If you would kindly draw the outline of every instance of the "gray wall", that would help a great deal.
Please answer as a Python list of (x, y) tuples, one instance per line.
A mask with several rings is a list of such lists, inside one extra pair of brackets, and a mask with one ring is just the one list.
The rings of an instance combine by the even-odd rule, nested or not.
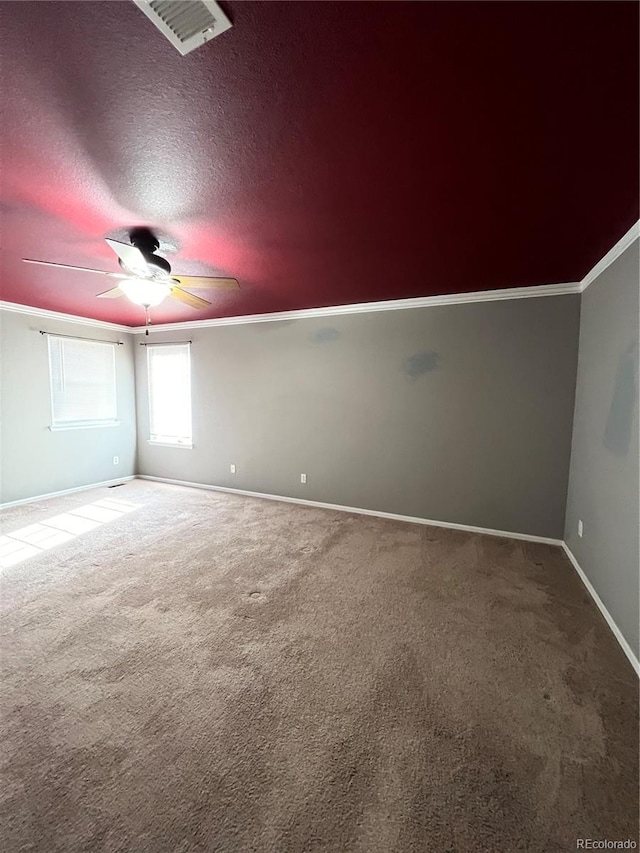
[[(134, 474), (135, 468), (136, 434), (133, 354), (133, 336), (71, 322), (45, 319), (1, 310), (0, 315), (1, 376), (0, 395), (0, 502), (8, 502)], [(125, 345), (116, 349), (118, 413), (122, 425), (115, 427), (50, 431), (51, 415), (47, 338), (37, 333), (39, 329), (64, 334), (125, 341)], [(120, 456), (120, 465), (113, 466), (113, 455)]]
[[(638, 371), (639, 282), (638, 266), (638, 240), (582, 293), (578, 372), (565, 540), (636, 655), (639, 650), (639, 527)], [(577, 536), (578, 519), (583, 520), (583, 538)]]
[[(571, 295), (210, 328), (191, 331), (194, 450), (149, 446), (145, 348), (136, 346), (139, 435), (139, 473), (308, 499), (413, 516), (557, 538), (563, 535), (573, 410), (579, 321), (579, 295)], [(158, 340), (184, 340), (185, 331), (156, 334)], [(308, 474), (308, 485), (300, 485), (300, 472)], [(229, 474), (229, 463), (237, 464), (237, 475)]]

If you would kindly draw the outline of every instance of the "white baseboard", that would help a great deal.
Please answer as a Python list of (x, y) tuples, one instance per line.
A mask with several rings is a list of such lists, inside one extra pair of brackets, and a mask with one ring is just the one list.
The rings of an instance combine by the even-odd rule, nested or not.
[(558, 546), (562, 545), (562, 540), (512, 532), (485, 528), (434, 520), (360, 508), (257, 492), (167, 478), (138, 474), (138, 479), (160, 482), (175, 485), (221, 492), (296, 504), (300, 505), (378, 517), (406, 522), (439, 527), (506, 538), (550, 544)]
[(573, 566), (607, 623), (638, 676), (640, 677), (640, 663), (633, 651), (606, 607), (570, 549), (565, 542), (562, 542), (562, 547)]
[(8, 502), (0, 504), (0, 510), (11, 507), (29, 503), (58, 497), (77, 492), (89, 490), (97, 488), (106, 487), (129, 481), (135, 479), (134, 475), (128, 476), (81, 486), (59, 491)]
[(371, 516), (400, 521), (495, 536), (499, 537), (561, 546), (607, 623), (638, 676), (640, 677), (640, 662), (633, 651), (575, 557), (565, 542), (557, 539), (434, 520), (379, 511), (296, 498), (161, 477), (140, 474), (123, 477), (0, 504), (0, 509), (52, 498), (139, 479), (245, 496)]
[(562, 547), (606, 621), (637, 674), (640, 676), (640, 663), (625, 638), (574, 556), (564, 541), (557, 539), (441, 521), (430, 520), (422, 518), (302, 499), (180, 480), (139, 474), (136, 479), (155, 481), (168, 484), (278, 501), (312, 507), (353, 513), (378, 517), (406, 522), (458, 530), (512, 539), (549, 544)]

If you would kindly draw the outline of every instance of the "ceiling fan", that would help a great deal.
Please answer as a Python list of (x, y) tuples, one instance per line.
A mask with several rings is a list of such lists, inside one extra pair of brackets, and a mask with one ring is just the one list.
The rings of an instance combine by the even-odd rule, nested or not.
[(106, 238), (106, 242), (118, 257), (120, 266), (123, 271), (118, 273), (38, 260), (23, 258), (25, 262), (66, 269), (100, 274), (119, 281), (117, 286), (98, 294), (97, 298), (114, 298), (125, 296), (132, 302), (145, 308), (148, 324), (149, 320), (148, 309), (158, 305), (167, 297), (175, 299), (196, 309), (204, 308), (212, 303), (183, 289), (183, 285), (198, 289), (205, 288), (231, 290), (240, 288), (235, 278), (180, 275), (172, 274), (169, 262), (156, 253), (160, 245), (156, 236), (148, 228), (136, 228), (129, 233), (130, 244)]

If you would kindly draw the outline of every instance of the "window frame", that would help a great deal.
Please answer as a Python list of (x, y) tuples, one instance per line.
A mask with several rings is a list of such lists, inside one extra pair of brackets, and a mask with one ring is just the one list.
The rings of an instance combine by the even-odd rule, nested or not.
[[(53, 432), (82, 429), (107, 428), (120, 426), (121, 422), (118, 418), (118, 407), (116, 351), (116, 344), (110, 341), (88, 340), (60, 334), (58, 335), (52, 333), (47, 335), (47, 341), (49, 376), (50, 406), (51, 421), (48, 429)], [(111, 374), (113, 385), (113, 405), (114, 416), (109, 418), (88, 418), (76, 420), (60, 420), (56, 418), (56, 414), (53, 361), (54, 355), (52, 344), (56, 341), (60, 341), (62, 362), (61, 367), (61, 374), (64, 379), (64, 347), (67, 340), (76, 342), (85, 345), (111, 348)]]
[[(191, 342), (181, 343), (151, 344), (145, 344), (147, 367), (147, 400), (149, 437), (146, 442), (153, 446), (169, 447), (189, 450), (193, 449), (193, 422), (191, 354)], [(173, 436), (152, 432), (152, 386), (151, 371), (152, 351), (156, 349), (164, 349), (171, 346), (185, 349), (187, 354), (187, 378), (190, 436)]]

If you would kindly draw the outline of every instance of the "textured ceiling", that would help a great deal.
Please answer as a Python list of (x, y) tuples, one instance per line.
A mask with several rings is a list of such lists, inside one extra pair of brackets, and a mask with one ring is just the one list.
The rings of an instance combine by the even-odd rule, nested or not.
[(21, 264), (21, 256), (117, 270), (116, 261), (102, 237), (126, 235), (126, 228), (145, 224), (158, 230), (175, 273), (234, 275), (240, 280), (240, 292), (193, 291), (213, 301), (202, 313), (169, 300), (151, 312), (155, 322), (173, 321), (579, 280), (638, 218), (638, 4), (631, 2), (222, 3), (234, 28), (183, 59), (132, 2), (0, 2), (0, 26), (6, 75), (3, 88), (0, 287), (3, 300), (135, 325), (142, 321), (142, 311), (125, 300), (95, 300), (106, 283), (100, 277)]

